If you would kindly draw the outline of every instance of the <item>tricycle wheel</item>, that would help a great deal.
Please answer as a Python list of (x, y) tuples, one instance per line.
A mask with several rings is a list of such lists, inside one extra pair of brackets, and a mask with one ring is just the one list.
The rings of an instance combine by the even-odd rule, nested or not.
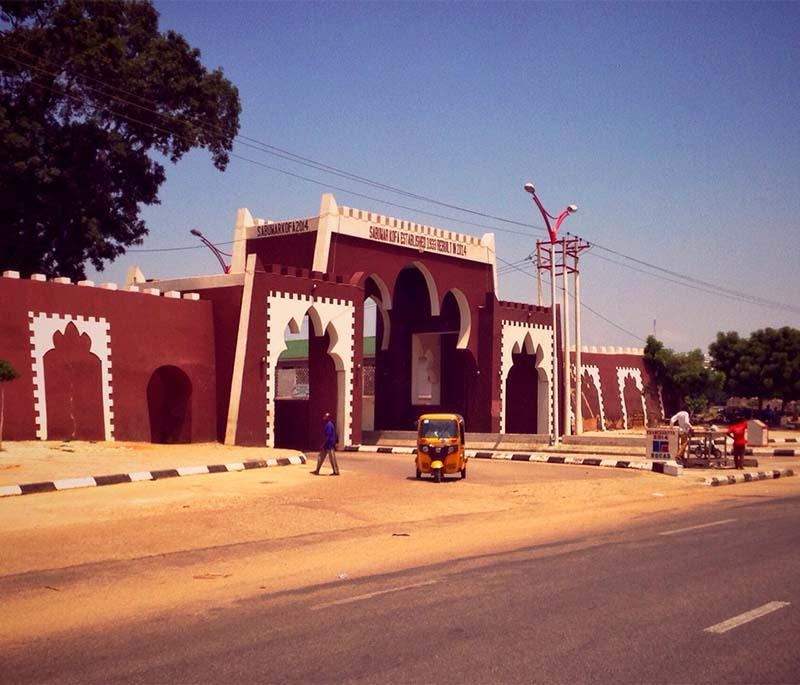
[(442, 471), (441, 467), (436, 469), (435, 468), (433, 474), (435, 482), (440, 483), (442, 480)]
[(699, 458), (703, 457), (705, 453), (704, 448), (701, 446), (697, 446), (695, 449), (695, 456)]
[(719, 459), (722, 457), (722, 454), (721, 450), (715, 448), (713, 452), (713, 454), (714, 458)]

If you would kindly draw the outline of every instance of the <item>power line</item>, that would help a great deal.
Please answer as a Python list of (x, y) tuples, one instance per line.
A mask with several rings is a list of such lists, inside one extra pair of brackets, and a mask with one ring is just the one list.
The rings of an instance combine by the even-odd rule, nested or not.
[[(581, 306), (588, 311), (612, 326), (626, 334), (643, 343), (647, 341), (641, 337), (641, 336), (628, 330), (597, 311), (588, 305), (583, 301), (581, 301)], [(517, 271), (532, 278), (536, 278), (536, 275), (513, 264), (502, 259), (498, 256), (499, 260), (504, 262), (511, 271)], [(545, 276), (545, 282), (550, 283), (549, 274)], [(573, 293), (569, 293), (569, 297), (575, 302), (575, 298)], [(563, 292), (564, 288), (556, 283), (556, 287)]]
[[(392, 193), (477, 216), (545, 232), (544, 228), (453, 204), (408, 191), (361, 176), (266, 143), (257, 139), (240, 135), (233, 138), (240, 144), (280, 158)], [(678, 281), (661, 278), (700, 291), (752, 304), (774, 307), (788, 311), (800, 311), (790, 305), (721, 286), (652, 264), (592, 241), (593, 246), (630, 261), (682, 280)], [(487, 229), (530, 237), (530, 233), (478, 223), (393, 202), (330, 184), (230, 152), (230, 156), (297, 179), (334, 189), (343, 193), (430, 216)], [(133, 106), (166, 120), (171, 123), (177, 120), (154, 109), (86, 85), (87, 89), (116, 101)], [(139, 120), (101, 105), (91, 104), (93, 108), (102, 110), (128, 120), (180, 138), (187, 138), (174, 131), (158, 127), (151, 123)], [(133, 93), (91, 77), (82, 75), (86, 79), (154, 106), (153, 102)], [(6, 59), (28, 68), (58, 78), (59, 72), (50, 72), (36, 65), (5, 55)], [(80, 99), (63, 90), (40, 84), (40, 86), (74, 99)], [(191, 122), (185, 122), (195, 128), (213, 132), (215, 128)], [(13, 48), (18, 52), (24, 52), (38, 60), (39, 57), (19, 48)], [(165, 248), (150, 251), (170, 251), (189, 248)], [(640, 269), (633, 269), (646, 275), (659, 276)], [(131, 248), (130, 252), (146, 252)]]

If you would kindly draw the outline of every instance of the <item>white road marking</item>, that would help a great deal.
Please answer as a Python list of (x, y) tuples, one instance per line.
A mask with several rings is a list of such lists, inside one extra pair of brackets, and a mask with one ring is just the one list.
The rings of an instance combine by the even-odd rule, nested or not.
[(774, 601), (752, 610), (744, 613), (705, 629), (704, 632), (722, 634), (731, 630), (739, 626), (790, 605), (789, 602)]
[(684, 532), (697, 530), (720, 525), (736, 521), (736, 519), (726, 519), (710, 523), (697, 525), (668, 531), (661, 532), (659, 535), (666, 536)]
[(313, 606), (311, 610), (317, 610), (359, 601), (370, 599), (377, 596), (432, 585), (438, 583), (438, 579), (434, 579), (428, 581), (377, 591), (330, 602)]

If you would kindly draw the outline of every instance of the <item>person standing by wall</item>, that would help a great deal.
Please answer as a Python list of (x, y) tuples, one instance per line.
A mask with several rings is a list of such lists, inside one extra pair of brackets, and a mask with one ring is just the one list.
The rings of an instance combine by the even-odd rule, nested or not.
[(734, 422), (728, 428), (727, 434), (733, 438), (733, 449), (734, 465), (736, 469), (742, 470), (747, 441), (746, 438), (747, 422), (742, 415), (738, 415), (734, 418)]
[(336, 430), (330, 413), (326, 412), (323, 416), (323, 443), (319, 453), (316, 469), (310, 473), (318, 475), (326, 457), (329, 459), (333, 471), (331, 475), (339, 476), (339, 469), (335, 453), (336, 439)]
[(674, 426), (677, 422), (679, 432), (678, 437), (678, 453), (680, 458), (685, 458), (689, 442), (689, 438), (693, 427), (690, 421), (690, 417), (687, 409), (684, 405), (681, 410), (671, 417), (670, 422), (670, 426)]

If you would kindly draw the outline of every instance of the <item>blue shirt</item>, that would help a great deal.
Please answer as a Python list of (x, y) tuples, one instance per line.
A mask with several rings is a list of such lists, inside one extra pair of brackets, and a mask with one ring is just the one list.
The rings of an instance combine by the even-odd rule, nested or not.
[(324, 437), (325, 439), (323, 445), (323, 449), (334, 449), (336, 441), (335, 428), (332, 420), (328, 420), (324, 426)]

